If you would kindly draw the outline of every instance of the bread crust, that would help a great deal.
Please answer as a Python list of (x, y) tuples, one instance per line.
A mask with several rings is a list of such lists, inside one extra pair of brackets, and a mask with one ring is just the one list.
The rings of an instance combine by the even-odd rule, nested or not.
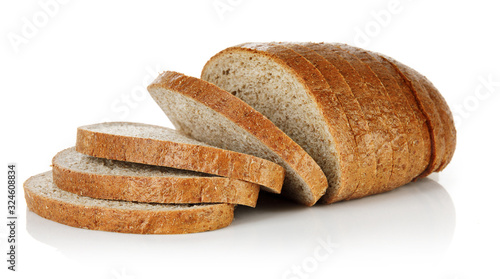
[(412, 89), (413, 94), (418, 102), (420, 109), (427, 119), (427, 123), (431, 139), (432, 153), (431, 151), (430, 161), (427, 167), (416, 179), (424, 177), (439, 169), (444, 160), (447, 143), (447, 138), (445, 134), (445, 126), (441, 119), (441, 117), (437, 108), (427, 89), (422, 85), (421, 80), (414, 70), (399, 62), (391, 58), (384, 55), (379, 55), (384, 59), (388, 61), (400, 74), (405, 80), (405, 81)]
[[(434, 102), (441, 118), (442, 123), (445, 125), (446, 147), (445, 154), (443, 160), (441, 164), (436, 170), (437, 172), (441, 171), (450, 163), (455, 151), (456, 147), (456, 129), (454, 123), (453, 116), (451, 111), (443, 96), (439, 92), (435, 86), (423, 75), (420, 80), (423, 85), (429, 93), (431, 98)], [(417, 72), (418, 76), (420, 74)]]
[(355, 98), (359, 103), (370, 130), (369, 134), (372, 138), (372, 144), (367, 152), (375, 157), (377, 161), (375, 173), (375, 179), (369, 181), (366, 187), (358, 187), (354, 193), (346, 199), (360, 198), (371, 194), (372, 190), (387, 184), (392, 166), (392, 148), (390, 142), (391, 139), (388, 133), (388, 128), (386, 125), (387, 120), (383, 118), (382, 112), (380, 110), (381, 105), (379, 101), (373, 99), (374, 90), (370, 90), (362, 75), (358, 71), (363, 65), (350, 54), (331, 44), (311, 44), (314, 50), (325, 49), (322, 53), (339, 71), (343, 75)]
[(53, 183), (59, 188), (78, 195), (101, 199), (131, 201), (149, 203), (191, 204), (208, 203), (221, 203), (238, 204), (255, 207), (258, 197), (260, 186), (252, 183), (230, 178), (211, 176), (187, 176), (183, 177), (177, 176), (134, 176), (110, 174), (103, 174), (81, 171), (61, 162), (63, 157), (70, 156), (75, 148), (69, 148), (58, 153), (52, 160)]
[(441, 122), (444, 127), (445, 145), (445, 149), (444, 153), (443, 158), (440, 165), (433, 171), (437, 172), (442, 171), (450, 162), (453, 156), (454, 152), (456, 148), (456, 129), (454, 124), (453, 117), (451, 111), (444, 98), (439, 92), (437, 88), (433, 84), (433, 83), (424, 76), (417, 71), (401, 63), (399, 63), (398, 67), (406, 67), (408, 71), (412, 72), (419, 82), (427, 91), (431, 100), (432, 100), (440, 118)]
[(408, 125), (410, 135), (419, 135), (418, 137), (414, 138), (409, 137), (408, 141), (410, 156), (411, 167), (408, 170), (408, 176), (412, 179), (421, 174), (428, 166), (431, 154), (431, 141), (427, 121), (421, 110), (409, 84), (406, 83), (404, 78), (400, 74), (389, 62), (373, 52), (367, 51), (388, 73), (394, 80), (400, 90), (399, 95), (402, 102), (402, 106), (406, 107), (405, 112), (409, 114), (408, 116), (410, 120), (413, 120), (413, 125)]
[(316, 103), (319, 110), (327, 124), (334, 141), (339, 168), (340, 176), (336, 181), (329, 181), (330, 185), (325, 195), (321, 198), (321, 202), (326, 203), (331, 203), (342, 200), (351, 195), (356, 189), (361, 182), (366, 181), (369, 169), (361, 160), (358, 149), (361, 145), (356, 141), (361, 141), (355, 135), (345, 111), (344, 105), (340, 100), (341, 96), (347, 94), (352, 95), (349, 87), (333, 65), (315, 51), (301, 44), (289, 43), (279, 43), (279, 44), (293, 51), (308, 61), (308, 64), (303, 61), (299, 64), (300, 59), (294, 54), (285, 54), (278, 49), (278, 58), (283, 59), (286, 64), (295, 71), (295, 76), (304, 83), (312, 100)]
[(245, 154), (213, 147), (146, 138), (124, 136), (92, 131), (92, 125), (77, 128), (77, 134), (76, 151), (94, 157), (139, 163), (202, 172), (247, 181), (264, 186), (267, 190), (276, 193), (280, 193), (284, 177), (284, 169), (279, 165), (264, 159)]
[(361, 61), (370, 68), (371, 72), (376, 76), (379, 82), (371, 85), (378, 87), (379, 91), (386, 96), (385, 107), (389, 109), (388, 113), (390, 122), (388, 123), (390, 130), (394, 132), (392, 143), (393, 155), (393, 165), (391, 175), (388, 184), (376, 190), (374, 193), (380, 193), (388, 191), (405, 184), (411, 181), (412, 179), (409, 169), (414, 168), (415, 159), (410, 157), (408, 139), (410, 138), (412, 142), (420, 137), (419, 133), (414, 134), (411, 128), (416, 125), (415, 120), (408, 114), (412, 111), (406, 106), (405, 97), (400, 94), (401, 90), (393, 78), (383, 66), (366, 51), (364, 50), (343, 44), (334, 44), (337, 46), (349, 52), (354, 55)]
[(270, 120), (241, 100), (231, 94), (208, 82), (192, 77), (186, 76), (180, 73), (167, 71), (161, 74), (153, 83), (148, 86), (148, 90), (152, 90), (161, 88), (175, 91), (194, 100), (215, 111), (248, 132), (253, 135), (265, 145), (278, 155), (298, 173), (309, 187), (311, 193), (312, 199), (302, 203), (311, 207), (324, 193), (328, 185), (326, 178), (320, 167), (316, 163), (302, 148), (274, 125)]
[[(45, 177), (51, 178), (51, 173), (48, 172), (31, 177), (24, 184), (25, 198), (29, 209), (40, 216), (47, 219), (63, 224), (75, 227), (96, 230), (115, 232), (141, 234), (179, 234), (200, 232), (218, 229), (228, 226), (232, 222), (234, 215), (234, 205), (224, 204), (215, 204), (190, 207), (179, 207), (179, 209), (163, 210), (151, 210), (129, 209), (118, 207), (92, 206), (84, 203), (78, 203), (55, 199), (50, 196), (35, 192), (30, 188), (36, 183), (40, 183), (39, 179)], [(117, 201), (110, 201), (110, 203), (120, 203)]]
[(351, 55), (350, 63), (363, 78), (369, 90), (372, 94), (372, 97), (377, 103), (387, 130), (388, 138), (392, 152), (392, 162), (389, 168), (389, 175), (386, 179), (384, 184), (372, 188), (369, 194), (373, 194), (385, 192), (402, 184), (400, 178), (406, 175), (407, 158), (408, 154), (407, 137), (405, 130), (403, 129), (401, 121), (395, 110), (390, 98), (384, 85), (368, 64), (362, 60), (369, 59), (369, 56), (365, 56), (362, 52), (358, 52), (356, 49), (344, 44), (332, 44), (343, 50)]

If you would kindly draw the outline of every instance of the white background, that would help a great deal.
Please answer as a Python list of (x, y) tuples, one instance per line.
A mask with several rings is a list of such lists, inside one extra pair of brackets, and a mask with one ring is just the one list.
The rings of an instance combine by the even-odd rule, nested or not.
[[(42, 1), (1, 1), (0, 12), (1, 170), (2, 185), (6, 185), (6, 167), (8, 162), (17, 162), (19, 171), (18, 204), (18, 273), (6, 272), (7, 226), (0, 225), (0, 264), (1, 278), (68, 278), (175, 278), (179, 277), (314, 278), (499, 278), (500, 244), (499, 161), (500, 79), (499, 6), (493, 1), (263, 1), (225, 0), (183, 1), (70, 1), (45, 8)], [(359, 200), (309, 208), (263, 196), (257, 209), (238, 207), (233, 225), (218, 231), (188, 235), (158, 236), (131, 235), (75, 229), (43, 219), (26, 210), (21, 183), (32, 175), (49, 170), (52, 156), (57, 152), (74, 144), (76, 127), (107, 120), (142, 122), (167, 126), (172, 125), (145, 91), (145, 87), (161, 70), (174, 70), (198, 77), (204, 64), (212, 55), (229, 46), (249, 41), (315, 41), (344, 42), (387, 54), (423, 73), (437, 86), (455, 112), (458, 132), (458, 145), (453, 161), (443, 172), (385, 194)], [(6, 222), (6, 186), (0, 192), (0, 217)]]

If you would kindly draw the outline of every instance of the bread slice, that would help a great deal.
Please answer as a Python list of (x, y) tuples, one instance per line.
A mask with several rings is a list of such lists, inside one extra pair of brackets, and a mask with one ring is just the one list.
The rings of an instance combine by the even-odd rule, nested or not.
[(60, 152), (52, 160), (54, 184), (61, 189), (82, 196), (104, 199), (154, 203), (188, 204), (203, 203), (225, 203), (245, 205), (255, 207), (259, 192), (260, 186), (249, 182), (190, 171), (119, 161), (97, 158), (78, 153), (73, 146)]
[(298, 145), (263, 115), (236, 97), (212, 84), (199, 79), (174, 72), (163, 72), (148, 88), (149, 92), (169, 118), (177, 129), (194, 138), (222, 148), (250, 154), (270, 160), (283, 166), (286, 170), (285, 183), (283, 189), (284, 195), (300, 203), (307, 205), (312, 205), (324, 194), (328, 184), (325, 176), (314, 160)]
[(94, 157), (109, 159), (188, 170), (218, 175), (250, 182), (262, 185), (264, 190), (280, 194), (284, 177), (284, 169), (279, 165), (264, 159), (249, 155), (215, 147), (193, 139), (175, 130), (163, 127), (145, 124), (121, 122), (110, 122), (79, 127), (77, 133), (76, 151)]
[(56, 222), (75, 227), (96, 230), (127, 233), (148, 234), (178, 234), (208, 231), (222, 228), (227, 226), (232, 222), (234, 214), (234, 205), (226, 204), (196, 205), (165, 205), (102, 200), (81, 196), (61, 190), (54, 185), (51, 172), (46, 172), (29, 178), (24, 184), (25, 198), (29, 209), (42, 217)]

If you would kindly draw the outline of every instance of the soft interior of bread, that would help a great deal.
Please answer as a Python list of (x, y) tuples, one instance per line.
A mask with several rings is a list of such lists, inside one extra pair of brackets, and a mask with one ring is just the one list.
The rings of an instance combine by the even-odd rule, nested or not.
[(269, 160), (278, 164), (285, 168), (286, 174), (282, 194), (303, 203), (310, 203), (314, 198), (309, 187), (295, 170), (277, 154), (253, 135), (224, 116), (210, 108), (191, 98), (183, 95), (177, 92), (161, 88), (154, 87), (150, 89), (151, 95), (167, 115), (176, 128), (180, 130), (187, 135), (196, 139), (221, 148), (248, 154)]
[(24, 185), (25, 190), (26, 190), (42, 197), (70, 204), (91, 207), (102, 207), (129, 210), (144, 210), (157, 211), (180, 210), (187, 210), (202, 206), (211, 206), (209, 205), (170, 205), (146, 203), (140, 203), (121, 201), (116, 201), (97, 199), (81, 196), (68, 192), (62, 190), (55, 186), (52, 179), (52, 172), (49, 171), (35, 176), (26, 181)]
[(54, 157), (53, 163), (60, 167), (74, 171), (101, 175), (120, 176), (149, 177), (213, 177), (213, 175), (190, 171), (164, 167), (156, 166), (120, 161), (98, 158), (78, 153), (74, 147), (63, 150)]
[(263, 114), (297, 143), (317, 162), (327, 177), (330, 191), (339, 187), (339, 176), (335, 145), (327, 125), (317, 106), (311, 98), (302, 82), (282, 65), (276, 62), (270, 57), (252, 52), (240, 51), (226, 53), (208, 62), (202, 73), (202, 79), (213, 83), (236, 96)]

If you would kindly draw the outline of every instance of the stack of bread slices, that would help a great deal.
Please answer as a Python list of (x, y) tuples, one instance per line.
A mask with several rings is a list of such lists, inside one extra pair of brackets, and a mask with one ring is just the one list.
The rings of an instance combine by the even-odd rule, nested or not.
[(162, 73), (148, 88), (151, 95), (172, 122), (177, 130), (144, 124), (116, 122), (96, 124), (78, 128), (76, 146), (62, 151), (53, 158), (52, 171), (29, 178), (24, 185), (28, 207), (41, 216), (67, 225), (91, 229), (131, 233), (164, 234), (201, 232), (225, 227), (232, 222), (235, 205), (255, 207), (260, 190), (271, 192), (308, 206), (358, 198), (392, 190), (411, 181), (444, 169), (452, 158), (456, 143), (456, 133), (449, 107), (436, 88), (421, 74), (389, 57), (343, 44), (309, 43), (274, 43), (244, 43), (219, 52), (206, 63), (200, 79), (169, 71)]

